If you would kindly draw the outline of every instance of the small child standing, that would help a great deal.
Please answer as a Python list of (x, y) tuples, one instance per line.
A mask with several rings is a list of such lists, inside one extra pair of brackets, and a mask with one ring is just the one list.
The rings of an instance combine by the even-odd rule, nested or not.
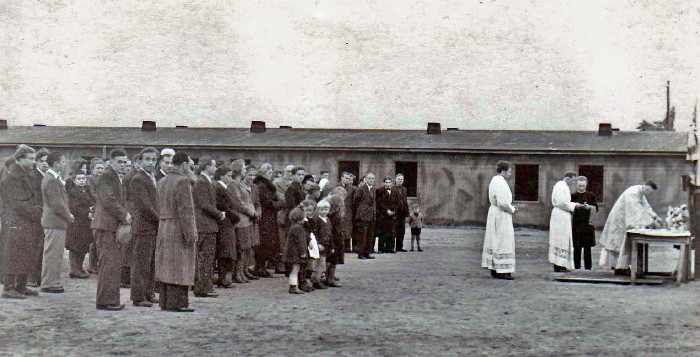
[[(311, 234), (316, 231), (315, 222), (313, 218), (316, 206), (316, 202), (312, 200), (305, 200), (300, 203), (300, 207), (303, 211), (305, 217), (302, 225), (307, 232), (307, 253), (311, 253), (308, 249), (310, 247), (311, 239)], [(314, 261), (309, 254), (307, 254), (307, 262), (300, 267), (301, 269), (299, 275), (300, 283), (299, 287), (302, 291), (311, 292), (315, 290), (311, 282), (312, 275), (313, 271)]]
[(289, 218), (292, 223), (287, 235), (287, 245), (285, 251), (284, 262), (292, 266), (289, 278), (289, 294), (303, 294), (303, 291), (299, 290), (299, 276), (301, 271), (301, 267), (306, 265), (308, 257), (308, 233), (303, 225), (305, 217), (303, 209), (295, 208), (289, 213)]
[(321, 282), (322, 275), (326, 270), (326, 262), (330, 246), (332, 229), (331, 223), (328, 217), (331, 207), (330, 203), (324, 199), (319, 202), (316, 207), (317, 215), (314, 219), (315, 235), (319, 250), (319, 259), (314, 259), (313, 275), (312, 279), (313, 287), (317, 289), (325, 289), (328, 287)]
[(413, 212), (409, 216), (408, 222), (411, 228), (411, 247), (410, 251), (414, 251), (414, 240), (417, 244), (417, 251), (422, 252), (420, 245), (420, 237), (423, 224), (424, 214), (420, 213), (420, 209), (417, 204), (413, 206)]

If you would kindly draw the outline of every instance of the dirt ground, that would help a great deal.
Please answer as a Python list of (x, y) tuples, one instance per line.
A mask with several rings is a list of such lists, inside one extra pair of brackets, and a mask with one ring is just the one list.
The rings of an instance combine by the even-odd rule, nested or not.
[[(700, 281), (685, 285), (635, 286), (561, 283), (553, 281), (555, 275), (546, 260), (547, 232), (529, 229), (516, 229), (517, 262), (516, 281), (495, 280), (479, 266), (484, 228), (438, 228), (423, 230), (423, 252), (378, 255), (373, 261), (360, 261), (353, 255), (346, 255), (347, 263), (337, 270), (343, 287), (294, 296), (287, 293), (287, 282), (282, 275), (218, 292), (222, 295), (215, 299), (191, 298), (190, 305), (197, 311), (189, 314), (163, 312), (156, 308), (135, 308), (128, 302), (129, 290), (122, 289), (122, 301), (128, 307), (122, 312), (97, 311), (94, 307), (96, 280), (94, 276), (87, 280), (65, 280), (66, 294), (47, 294), (21, 301), (0, 300), (0, 355), (52, 356), (163, 355), (230, 355), (417, 356), (431, 355), (490, 356), (637, 356), (644, 355), (679, 356), (700, 355)], [(654, 250), (650, 262), (657, 262), (656, 270), (673, 265), (674, 251)], [(594, 249), (594, 262), (600, 253)]]

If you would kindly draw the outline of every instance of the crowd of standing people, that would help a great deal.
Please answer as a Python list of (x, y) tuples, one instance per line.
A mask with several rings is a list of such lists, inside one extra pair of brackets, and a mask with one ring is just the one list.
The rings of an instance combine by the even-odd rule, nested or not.
[[(45, 293), (64, 293), (60, 272), (65, 248), (69, 251), (70, 279), (83, 279), (97, 273), (96, 309), (118, 311), (124, 308), (120, 300), (120, 288), (130, 288), (130, 299), (135, 307), (151, 307), (158, 303), (164, 311), (190, 312), (188, 295), (192, 290), (195, 297), (210, 298), (219, 296), (213, 287), (228, 288), (278, 274), (288, 275), (290, 294), (299, 294), (341, 285), (335, 269), (344, 262), (346, 253), (356, 253), (361, 260), (373, 259), (375, 239), (379, 237), (379, 253), (405, 252), (403, 241), (407, 222), (411, 229), (411, 251), (415, 241), (420, 252), (420, 235), (424, 218), (416, 204), (410, 213), (403, 174), (384, 178), (380, 187), (375, 187), (375, 177), (371, 172), (365, 175), (358, 186), (354, 186), (355, 175), (343, 171), (340, 184), (332, 184), (327, 170), (316, 176), (300, 165), (288, 165), (277, 171), (270, 164), (248, 165), (240, 158), (227, 163), (206, 155), (194, 162), (186, 152), (147, 147), (130, 160), (124, 149), (112, 149), (107, 158), (75, 159), (68, 168), (65, 155), (58, 151), (36, 150), (20, 144), (0, 168), (0, 211), (1, 215), (0, 250), (3, 298), (20, 299)], [(90, 262), (85, 270), (85, 259), (89, 254)], [(40, 287), (38, 292), (28, 285)]]

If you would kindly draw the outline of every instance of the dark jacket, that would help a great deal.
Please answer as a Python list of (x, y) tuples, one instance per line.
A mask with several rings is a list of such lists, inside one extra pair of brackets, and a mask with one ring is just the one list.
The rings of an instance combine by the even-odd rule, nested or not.
[(319, 217), (314, 217), (314, 234), (316, 238), (318, 246), (324, 246), (324, 251), (320, 252), (321, 255), (326, 256), (330, 253), (331, 246), (332, 232), (332, 226), (330, 218), (326, 216), (326, 223)]
[(284, 262), (288, 264), (302, 264), (307, 263), (308, 253), (308, 245), (309, 233), (303, 225), (297, 223), (293, 223), (290, 228), (287, 235), (287, 248), (285, 249), (286, 253), (284, 257)]
[(218, 232), (220, 219), (222, 212), (216, 208), (216, 194), (214, 185), (203, 175), (199, 175), (194, 183), (193, 192), (193, 196), (195, 208), (197, 230), (199, 234), (208, 234)]
[(290, 211), (296, 207), (305, 199), (306, 195), (305, 191), (300, 183), (296, 181), (292, 181), (292, 183), (288, 187), (285, 193), (285, 197), (286, 205), (287, 209)]
[(133, 179), (137, 173), (143, 171), (139, 168), (134, 168), (125, 174), (122, 180), (123, 182), (125, 193), (125, 207), (128, 213), (130, 213), (133, 217), (134, 213), (133, 201), (132, 200), (133, 196), (131, 192), (131, 183)]
[(5, 254), (3, 260), (4, 274), (30, 274), (35, 268), (36, 261), (40, 258), (41, 251), (38, 247), (38, 241), (43, 243), (44, 233), (41, 225), (42, 207), (43, 203), (40, 192), (36, 192), (36, 177), (18, 164), (12, 164), (5, 176), (4, 180), (0, 183), (5, 211), (6, 234), (5, 239)]
[(375, 219), (376, 206), (375, 201), (375, 193), (374, 189), (370, 189), (367, 184), (363, 183), (355, 190), (353, 197), (353, 204), (352, 209), (354, 216), (354, 222), (373, 222)]
[(110, 165), (99, 178), (96, 185), (97, 200), (94, 219), (91, 225), (92, 228), (112, 232), (116, 232), (119, 223), (126, 224), (127, 212), (125, 208), (125, 193), (121, 182), (116, 172)]
[(139, 169), (137, 173), (132, 178), (129, 185), (129, 192), (131, 196), (131, 203), (133, 211), (132, 234), (148, 234), (153, 235), (157, 234), (159, 221), (157, 204), (158, 200), (157, 195), (157, 187), (150, 175), (142, 169)]
[(396, 186), (391, 189), (397, 191), (397, 205), (396, 209), (397, 209), (396, 215), (397, 219), (400, 218), (404, 218), (408, 216), (410, 212), (409, 211), (407, 196), (407, 188), (404, 186)]
[(344, 264), (344, 259), (345, 241), (347, 233), (345, 220), (343, 215), (347, 212), (343, 208), (344, 202), (339, 202), (335, 203), (331, 199), (331, 210), (328, 217), (329, 217), (331, 228), (331, 237), (327, 253), (327, 262), (333, 264)]
[(344, 187), (347, 193), (344, 202), (345, 210), (345, 214), (343, 217), (344, 222), (346, 231), (351, 232), (352, 230), (353, 216), (354, 218), (353, 211), (353, 195), (357, 188), (351, 184), (346, 186), (340, 184), (339, 187)]
[[(376, 210), (377, 218), (376, 216), (377, 229), (379, 233), (388, 234), (393, 234), (395, 229), (396, 216), (398, 203), (398, 192), (394, 187), (390, 191), (384, 187), (382, 187), (376, 190), (376, 200), (377, 212)], [(392, 211), (394, 215), (389, 215), (387, 211)]]
[(214, 182), (216, 197), (216, 206), (219, 211), (225, 212), (227, 218), (219, 221), (219, 229), (217, 237), (217, 244), (216, 257), (219, 259), (236, 259), (236, 243), (235, 226), (239, 221), (240, 219), (233, 207), (231, 195), (224, 186), (218, 182)]
[(89, 247), (94, 239), (92, 230), (90, 226), (91, 221), (89, 217), (90, 210), (95, 204), (94, 199), (87, 186), (83, 187), (72, 185), (68, 191), (69, 201), (69, 207), (71, 212), (75, 217), (75, 221), (69, 224), (66, 234), (66, 248), (76, 253), (83, 254), (89, 252)]
[(63, 183), (51, 173), (47, 173), (43, 178), (41, 188), (42, 192), (43, 208), (41, 223), (44, 229), (67, 229), (71, 219), (71, 213), (69, 209), (69, 199)]
[(277, 218), (277, 212), (284, 206), (285, 202), (279, 201), (275, 185), (263, 176), (259, 176), (254, 180), (254, 184), (257, 188), (259, 201), (261, 212), (260, 218), (258, 221), (258, 226), (260, 238), (260, 249), (269, 254), (276, 253), (279, 249), (279, 238)]

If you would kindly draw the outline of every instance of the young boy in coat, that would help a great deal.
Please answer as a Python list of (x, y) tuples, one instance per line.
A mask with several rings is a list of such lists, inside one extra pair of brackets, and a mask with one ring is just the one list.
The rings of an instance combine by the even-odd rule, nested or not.
[(289, 276), (289, 294), (303, 294), (303, 291), (299, 290), (299, 275), (302, 265), (305, 265), (308, 258), (308, 233), (303, 225), (305, 218), (304, 211), (300, 208), (295, 208), (289, 213), (289, 218), (291, 225), (286, 238), (287, 245), (285, 250), (284, 263), (291, 265), (291, 272)]

